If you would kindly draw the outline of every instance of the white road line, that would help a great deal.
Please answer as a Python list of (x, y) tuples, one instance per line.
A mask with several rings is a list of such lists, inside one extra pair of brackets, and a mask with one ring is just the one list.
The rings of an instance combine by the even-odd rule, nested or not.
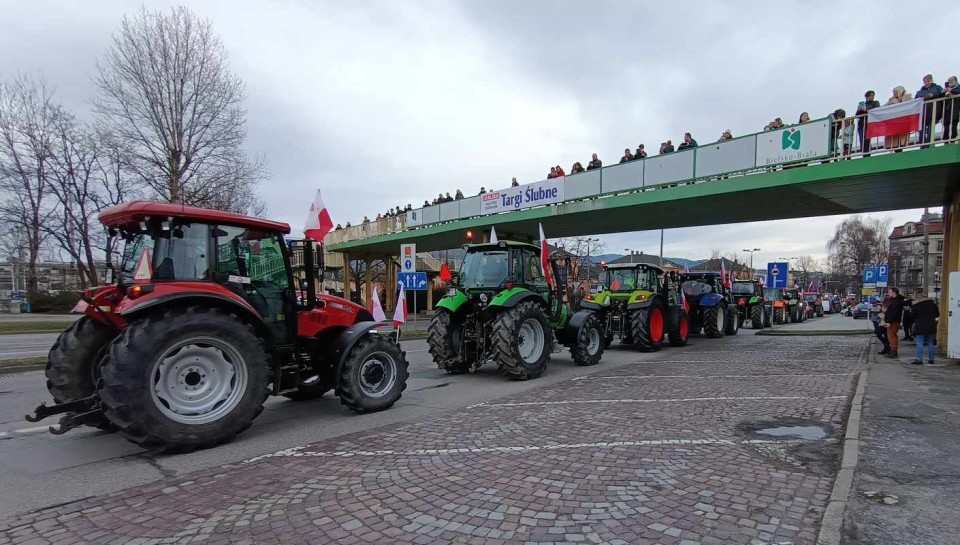
[(467, 408), (489, 408), (558, 405), (579, 404), (604, 404), (627, 403), (652, 403), (722, 401), (780, 400), (825, 399), (846, 399), (846, 395), (820, 397), (806, 396), (748, 396), (740, 397), (730, 396), (686, 398), (644, 399), (616, 399), (582, 400), (551, 401), (529, 402), (500, 403), (490, 404), (486, 402), (469, 406)]
[(26, 428), (14, 430), (16, 433), (23, 434), (27, 434), (39, 432), (44, 431), (48, 431), (49, 426), (40, 426), (36, 427)]
[(427, 349), (418, 349), (414, 350), (405, 350), (406, 353), (426, 352), (429, 350)]
[(2, 438), (8, 435), (8, 433), (6, 432), (0, 432), (0, 438)]
[(726, 446), (768, 444), (791, 444), (803, 442), (799, 440), (734, 440), (714, 438), (706, 439), (673, 439), (580, 443), (540, 445), (473, 447), (446, 449), (418, 449), (402, 451), (388, 450), (366, 451), (305, 451), (306, 446), (300, 446), (244, 460), (243, 463), (250, 463), (273, 457), (371, 457), (394, 456), (432, 456), (449, 454), (502, 453), (577, 449), (655, 446), (675, 446), (720, 445)]
[(707, 379), (744, 378), (796, 377), (846, 376), (851, 376), (859, 373), (820, 373), (818, 374), (774, 374), (726, 375), (626, 375), (604, 376), (584, 376), (572, 378), (573, 381), (588, 380), (629, 379), (672, 379), (676, 378)]

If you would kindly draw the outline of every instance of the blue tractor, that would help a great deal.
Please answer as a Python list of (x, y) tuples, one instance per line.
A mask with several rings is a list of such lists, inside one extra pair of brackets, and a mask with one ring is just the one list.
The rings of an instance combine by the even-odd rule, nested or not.
[(730, 304), (729, 295), (723, 285), (719, 273), (705, 272), (701, 273), (685, 273), (680, 276), (681, 288), (690, 308), (689, 316), (691, 333), (698, 333), (702, 331), (706, 336), (714, 338), (737, 334), (739, 326), (736, 307)]

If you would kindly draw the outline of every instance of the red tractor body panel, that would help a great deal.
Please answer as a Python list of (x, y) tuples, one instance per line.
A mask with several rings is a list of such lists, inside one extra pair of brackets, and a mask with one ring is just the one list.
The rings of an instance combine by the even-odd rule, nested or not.
[(199, 223), (226, 224), (259, 229), (286, 234), (290, 233), (290, 224), (256, 218), (233, 213), (214, 210), (178, 204), (141, 201), (133, 201), (111, 207), (102, 211), (99, 216), (99, 221), (104, 225), (110, 227), (122, 227), (136, 224), (148, 217), (160, 217), (181, 218)]
[[(162, 300), (168, 300), (176, 298), (185, 298), (193, 296), (206, 297), (213, 297), (239, 305), (255, 315), (257, 311), (244, 299), (223, 285), (205, 281), (166, 281), (149, 284), (142, 284), (128, 287), (126, 295), (115, 308), (114, 312), (121, 315), (135, 312), (141, 308), (155, 304)], [(138, 296), (132, 296), (138, 287), (143, 293)]]
[[(314, 337), (326, 329), (334, 327), (346, 329), (358, 322), (358, 315), (366, 314), (366, 309), (362, 306), (345, 299), (326, 294), (317, 294), (318, 306), (312, 310), (299, 312), (297, 318), (297, 329), (299, 337)], [(365, 321), (370, 317), (361, 316), (360, 321)]]

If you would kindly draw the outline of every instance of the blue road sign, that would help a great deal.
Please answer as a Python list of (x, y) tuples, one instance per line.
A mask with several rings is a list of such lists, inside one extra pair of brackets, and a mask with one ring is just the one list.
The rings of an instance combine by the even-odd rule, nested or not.
[(863, 276), (863, 281), (864, 287), (875, 287), (876, 285), (878, 274), (878, 269), (879, 268), (875, 267), (864, 269)]
[(877, 267), (877, 281), (883, 282), (887, 282), (889, 280), (888, 275), (888, 264), (882, 264)]
[(409, 272), (407, 273), (398, 273), (398, 284), (402, 285), (405, 290), (410, 291), (426, 291), (428, 287), (426, 272)]
[(787, 288), (788, 267), (788, 263), (784, 262), (779, 262), (777, 263), (768, 263), (766, 286), (776, 288)]

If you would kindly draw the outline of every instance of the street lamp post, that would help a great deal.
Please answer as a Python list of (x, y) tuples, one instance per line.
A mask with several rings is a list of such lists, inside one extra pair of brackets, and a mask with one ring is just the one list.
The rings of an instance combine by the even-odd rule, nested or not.
[[(799, 260), (799, 257), (795, 256), (790, 256), (792, 257), (779, 257), (778, 259), (787, 261), (788, 265), (788, 276), (789, 276), (791, 264), (790, 262), (793, 260)], [(795, 280), (795, 285), (796, 283), (796, 277)]]
[(753, 264), (753, 256), (756, 251), (760, 251), (760, 248), (755, 248), (753, 249), (743, 249), (742, 251), (750, 254), (750, 262), (751, 278), (755, 277), (755, 272)]

